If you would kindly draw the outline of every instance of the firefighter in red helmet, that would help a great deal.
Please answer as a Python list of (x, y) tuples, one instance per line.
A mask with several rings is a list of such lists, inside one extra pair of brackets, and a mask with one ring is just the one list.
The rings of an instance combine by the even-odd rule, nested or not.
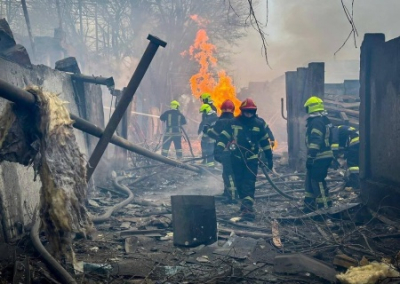
[(245, 99), (240, 105), (241, 114), (237, 117), (231, 120), (229, 124), (221, 133), (218, 137), (215, 152), (215, 156), (217, 160), (221, 160), (226, 153), (225, 149), (229, 149), (230, 153), (231, 163), (234, 175), (235, 183), (241, 203), (240, 209), (242, 218), (250, 220), (254, 220), (255, 216), (254, 207), (254, 203), (255, 185), (259, 162), (259, 152), (262, 152), (262, 166), (266, 165), (269, 169), (273, 169), (273, 164), (272, 153), (268, 134), (266, 130), (265, 122), (256, 117), (257, 107), (252, 99)]
[[(222, 131), (229, 126), (231, 121), (234, 117), (235, 105), (231, 100), (225, 100), (222, 104), (220, 108), (222, 113), (218, 119), (214, 124), (205, 126), (204, 131), (211, 139), (217, 140)], [(224, 153), (225, 152), (220, 161), (223, 167), (222, 177), (224, 184), (224, 192), (223, 196), (230, 202), (234, 202), (237, 197), (237, 192), (234, 179), (229, 149), (224, 149)]]

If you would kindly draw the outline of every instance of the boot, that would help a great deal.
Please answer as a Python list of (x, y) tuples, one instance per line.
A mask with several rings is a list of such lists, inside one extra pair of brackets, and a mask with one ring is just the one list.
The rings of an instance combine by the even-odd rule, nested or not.
[(255, 219), (255, 211), (253, 205), (245, 200), (243, 200), (241, 206), (240, 210), (241, 212), (241, 216), (243, 220), (254, 221)]

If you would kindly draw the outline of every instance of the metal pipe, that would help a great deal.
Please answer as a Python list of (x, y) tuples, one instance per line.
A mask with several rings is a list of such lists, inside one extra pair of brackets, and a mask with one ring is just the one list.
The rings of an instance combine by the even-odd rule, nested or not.
[(91, 180), (90, 179), (110, 141), (118, 125), (131, 101), (137, 89), (149, 66), (159, 47), (160, 46), (165, 47), (167, 43), (151, 35), (146, 38), (150, 41), (130, 81), (109, 121), (89, 160), (87, 167), (87, 180)]
[(281, 98), (281, 115), (283, 119), (287, 120), (287, 117), (285, 117), (284, 112), (284, 100), (285, 99)]
[(91, 76), (80, 74), (71, 74), (71, 78), (74, 80), (84, 82), (91, 83), (99, 85), (104, 85), (110, 88), (115, 86), (115, 83), (113, 77), (106, 78), (99, 76)]
[[(154, 160), (180, 168), (199, 173), (201, 172), (201, 169), (176, 161), (167, 158), (161, 155), (152, 152), (148, 150), (138, 146), (116, 135), (113, 135), (110, 142), (115, 145), (123, 148), (130, 151), (147, 157)], [(0, 96), (19, 105), (27, 107), (32, 107), (36, 102), (35, 97), (30, 93), (24, 90), (14, 86), (1, 79), (0, 80)], [(73, 127), (96, 137), (102, 137), (103, 133), (103, 129), (73, 114), (70, 114), (70, 118), (74, 121)]]

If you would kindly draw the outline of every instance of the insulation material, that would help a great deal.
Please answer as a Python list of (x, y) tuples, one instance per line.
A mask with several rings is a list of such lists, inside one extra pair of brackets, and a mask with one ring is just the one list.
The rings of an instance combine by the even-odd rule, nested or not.
[(68, 252), (71, 240), (71, 233), (79, 233), (85, 235), (94, 228), (84, 204), (87, 190), (85, 161), (78, 147), (72, 126), (73, 122), (70, 118), (64, 102), (59, 99), (55, 94), (44, 92), (37, 87), (31, 87), (26, 90), (37, 98), (37, 107), (31, 110), (22, 109), (11, 103), (7, 105), (3, 114), (0, 118), (0, 161), (17, 162), (26, 166), (33, 164), (35, 171), (35, 175), (38, 174), (42, 183), (40, 205), (42, 225), (52, 246), (54, 256), (58, 258), (62, 256), (71, 256)]
[(372, 263), (364, 266), (358, 267), (351, 267), (344, 273), (337, 275), (337, 279), (342, 283), (347, 284), (374, 284), (378, 282), (378, 280), (384, 279), (390, 277), (399, 277), (400, 273), (392, 266), (384, 263), (372, 262)]

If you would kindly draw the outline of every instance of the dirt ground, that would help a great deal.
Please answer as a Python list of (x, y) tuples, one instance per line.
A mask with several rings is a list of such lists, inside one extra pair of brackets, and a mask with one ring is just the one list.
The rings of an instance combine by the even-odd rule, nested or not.
[[(70, 273), (74, 275), (78, 283), (325, 283), (334, 282), (327, 275), (345, 272), (349, 266), (364, 265), (373, 261), (391, 263), (396, 269), (400, 248), (400, 224), (394, 219), (388, 217), (384, 208), (378, 212), (373, 212), (361, 205), (356, 191), (344, 189), (341, 173), (337, 171), (329, 173), (329, 185), (334, 203), (332, 210), (305, 215), (301, 213), (304, 175), (290, 172), (277, 158), (276, 173), (270, 175), (281, 190), (298, 199), (290, 200), (276, 193), (266, 181), (260, 171), (257, 184), (256, 199), (257, 218), (254, 222), (235, 222), (232, 217), (238, 216), (239, 204), (225, 204), (221, 198), (216, 197), (216, 212), (218, 227), (218, 241), (213, 244), (194, 247), (174, 246), (172, 232), (171, 195), (221, 195), (223, 187), (219, 169), (202, 175), (148, 161), (137, 162), (136, 166), (128, 171), (117, 173), (127, 178), (122, 182), (134, 193), (134, 201), (123, 208), (114, 212), (110, 220), (96, 225), (96, 230), (91, 239), (76, 238), (72, 244), (76, 259), (75, 264), (66, 264)], [(0, 249), (0, 283), (57, 283), (56, 278), (33, 249), (27, 232), (26, 236), (14, 244), (4, 244)], [(102, 214), (110, 207), (124, 200), (126, 196), (113, 186), (110, 178), (110, 182), (97, 188), (91, 195), (87, 205), (93, 215)], [(290, 254), (295, 254), (307, 257), (299, 271), (284, 270), (289, 273), (282, 273), (278, 258)], [(322, 266), (317, 271), (307, 268), (307, 261), (318, 261)], [(137, 177), (149, 176), (138, 184), (133, 182)], [(46, 237), (42, 236), (43, 245), (47, 246)], [(26, 275), (16, 282), (18, 275)], [(398, 283), (392, 278), (388, 283)]]

